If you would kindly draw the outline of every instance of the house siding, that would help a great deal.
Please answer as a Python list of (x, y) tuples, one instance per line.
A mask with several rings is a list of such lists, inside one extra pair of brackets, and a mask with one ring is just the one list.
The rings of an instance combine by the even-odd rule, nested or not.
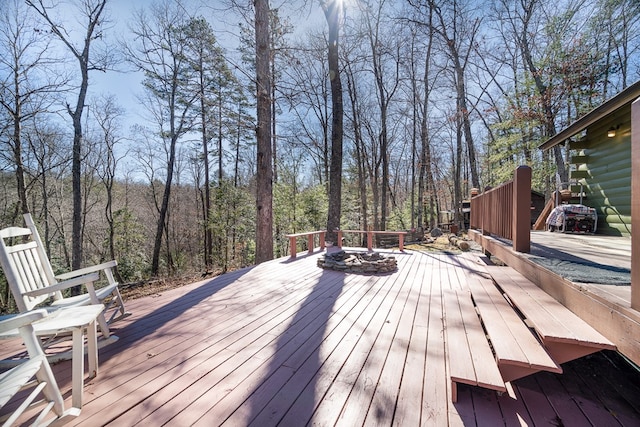
[[(631, 137), (630, 104), (619, 109), (605, 120), (600, 121), (587, 128), (586, 137), (577, 144), (570, 145), (572, 157), (575, 159), (571, 176), (583, 184), (586, 197), (583, 204), (596, 208), (598, 215), (597, 233), (602, 234), (631, 236)], [(618, 126), (615, 137), (607, 138), (607, 129)]]

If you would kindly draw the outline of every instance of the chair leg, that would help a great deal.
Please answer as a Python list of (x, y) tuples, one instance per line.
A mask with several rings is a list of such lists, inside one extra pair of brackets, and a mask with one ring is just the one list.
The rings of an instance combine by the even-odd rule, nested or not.
[(118, 305), (116, 312), (116, 314), (119, 310), (120, 314), (114, 320), (118, 320), (128, 316), (131, 313), (127, 313), (125, 308), (123, 299), (120, 293), (118, 288), (116, 287), (114, 290), (114, 303)]
[(64, 412), (64, 401), (50, 366), (45, 359), (37, 376), (38, 380), (47, 384), (43, 391), (44, 395), (51, 401), (53, 402), (53, 411), (60, 417)]
[(98, 372), (98, 357), (97, 334), (97, 326), (95, 321), (90, 323), (87, 327), (87, 342), (88, 358), (89, 378), (93, 378), (97, 376)]
[(22, 328), (25, 332), (21, 332), (29, 356), (33, 358), (38, 355), (43, 358), (42, 364), (36, 375), (39, 381), (46, 383), (43, 393), (47, 399), (53, 403), (53, 409), (56, 415), (61, 416), (64, 414), (64, 401), (52, 371), (50, 366), (34, 332), (32, 325), (22, 326)]
[(104, 315), (104, 311), (98, 316), (97, 320), (102, 334), (105, 339), (108, 339), (111, 335), (107, 322)]
[(80, 409), (82, 406), (84, 379), (84, 327), (78, 327), (73, 329), (73, 341), (72, 374), (72, 407)]
[(118, 288), (116, 287), (111, 294), (108, 301), (103, 301), (105, 308), (105, 313), (110, 313), (105, 316), (107, 324), (110, 324), (127, 317), (132, 313), (127, 312), (124, 305), (124, 301), (120, 293)]

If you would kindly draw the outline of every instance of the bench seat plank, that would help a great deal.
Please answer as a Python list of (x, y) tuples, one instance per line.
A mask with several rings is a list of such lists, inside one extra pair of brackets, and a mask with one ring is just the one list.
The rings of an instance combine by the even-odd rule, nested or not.
[(518, 315), (496, 287), (491, 279), (484, 278), (477, 274), (473, 275), (469, 274), (468, 279), (469, 287), (484, 323), (493, 346), (500, 371), (505, 382), (511, 381), (541, 371), (561, 373), (562, 369), (550, 356)]
[(505, 293), (513, 304), (519, 309), (532, 325), (534, 329), (551, 355), (557, 363), (563, 363), (603, 349), (616, 350), (615, 345), (583, 320), (544, 291), (511, 267), (487, 266), (487, 270), (498, 285)]
[(501, 392), (506, 392), (506, 388), (483, 329), (469, 295), (467, 291), (443, 290), (448, 355), (452, 392), (452, 401), (457, 402), (457, 384), (461, 383), (485, 388)]

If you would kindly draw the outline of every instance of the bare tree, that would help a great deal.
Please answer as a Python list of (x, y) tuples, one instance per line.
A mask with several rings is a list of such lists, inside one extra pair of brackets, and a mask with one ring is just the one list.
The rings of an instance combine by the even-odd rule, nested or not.
[[(423, 96), (422, 117), (420, 124), (420, 162), (418, 184), (418, 198), (419, 212), (417, 222), (420, 226), (427, 224), (430, 229), (436, 226), (438, 221), (438, 210), (437, 195), (435, 188), (434, 175), (432, 169), (432, 164), (431, 145), (429, 127), (429, 106), (432, 81), (431, 54), (432, 50), (434, 33), (432, 24), (433, 12), (431, 7), (428, 11), (427, 40), (427, 44), (424, 62), (424, 71), (422, 83), (424, 92)], [(429, 220), (428, 225), (425, 217), (428, 210), (429, 214)], [(429, 202), (424, 201), (425, 193)]]
[[(536, 12), (541, 5), (542, 0), (523, 0), (514, 7), (507, 1), (501, 0), (502, 7), (505, 12), (506, 23), (510, 26), (526, 68), (534, 82), (538, 95), (546, 135), (548, 139), (556, 134), (555, 114), (553, 103), (553, 88), (545, 82), (543, 70), (540, 68), (538, 60), (534, 57), (533, 42), (532, 38), (537, 24), (534, 20), (536, 16)], [(560, 145), (556, 145), (553, 150), (557, 170), (562, 182), (568, 181), (568, 171), (565, 165)]]
[[(360, 106), (356, 88), (356, 79), (350, 62), (346, 61), (345, 73), (346, 77), (347, 91), (349, 98), (351, 110), (351, 124), (353, 131), (355, 154), (355, 159), (357, 166), (358, 185), (359, 193), (361, 220), (361, 226), (363, 230), (368, 230), (369, 226), (369, 215), (367, 191), (366, 182), (369, 169), (368, 165), (370, 161), (367, 157), (367, 148), (362, 137), (361, 120), (362, 109)], [(377, 200), (377, 186), (374, 186), (374, 201)]]
[[(99, 137), (101, 141), (99, 145), (106, 152), (100, 157), (103, 159), (97, 166), (97, 172), (105, 188), (106, 203), (104, 207), (104, 212), (108, 228), (107, 230), (108, 236), (107, 242), (109, 259), (116, 259), (115, 240), (115, 232), (116, 228), (114, 216), (114, 204), (115, 200), (114, 188), (116, 184), (116, 175), (118, 162), (127, 154), (125, 150), (122, 154), (117, 154), (117, 146), (123, 142), (123, 138), (119, 136), (119, 124), (122, 119), (124, 112), (117, 104), (113, 96), (104, 97), (96, 101), (96, 105), (91, 109), (96, 122), (99, 128)], [(118, 280), (122, 281), (118, 270), (116, 269), (115, 273)]]
[(72, 152), (72, 183), (73, 205), (72, 246), (72, 268), (77, 269), (81, 267), (83, 259), (82, 228), (82, 213), (81, 165), (83, 134), (82, 120), (89, 83), (89, 72), (96, 70), (105, 70), (109, 62), (109, 56), (105, 54), (95, 58), (91, 54), (91, 46), (94, 41), (102, 37), (102, 31), (104, 20), (104, 10), (108, 0), (79, 0), (76, 5), (79, 17), (86, 18), (83, 29), (84, 33), (80, 44), (76, 45), (62, 23), (56, 20), (52, 13), (54, 6), (45, 5), (42, 0), (33, 1), (27, 0), (26, 3), (35, 10), (46, 22), (50, 27), (51, 32), (62, 42), (78, 62), (80, 75), (80, 80), (77, 99), (74, 106), (67, 104), (67, 111), (72, 120), (74, 132)]
[(0, 106), (6, 113), (9, 119), (7, 139), (15, 168), (17, 189), (20, 206), (15, 207), (23, 213), (29, 212), (24, 171), (22, 129), (24, 123), (39, 114), (47, 112), (52, 102), (51, 92), (62, 91), (63, 85), (67, 83), (63, 73), (53, 72), (52, 67), (61, 59), (50, 56), (51, 41), (46, 32), (38, 30), (38, 24), (19, 0), (10, 0), (4, 13), (0, 17)]
[(32, 206), (32, 213), (45, 219), (43, 225), (45, 250), (50, 256), (52, 252), (51, 242), (56, 234), (61, 237), (64, 265), (68, 267), (71, 263), (71, 257), (67, 244), (67, 233), (63, 225), (68, 216), (68, 200), (64, 200), (62, 195), (67, 193), (64, 189), (64, 176), (68, 176), (69, 170), (71, 166), (67, 155), (70, 144), (65, 142), (65, 134), (58, 124), (53, 124), (39, 118), (34, 117), (24, 134), (28, 147), (28, 160), (31, 165), (30, 171), (34, 187), (40, 190), (38, 197), (33, 197), (34, 200), (38, 199), (40, 203), (36, 206)]
[[(463, 132), (466, 145), (472, 183), (475, 188), (480, 186), (473, 136), (471, 129), (470, 114), (467, 98), (466, 78), (465, 73), (479, 33), (481, 19), (466, 17), (462, 6), (457, 0), (451, 3), (451, 10), (443, 11), (441, 5), (435, 1), (429, 0), (429, 6), (433, 11), (436, 22), (433, 29), (444, 41), (449, 57), (453, 64), (453, 78), (455, 85), (456, 93), (457, 115), (459, 115), (459, 124)], [(461, 201), (457, 199), (454, 203)]]
[[(380, 215), (379, 230), (386, 230), (388, 215), (390, 180), (390, 171), (389, 135), (388, 120), (390, 105), (399, 86), (399, 66), (400, 62), (399, 53), (399, 44), (395, 43), (393, 39), (383, 34), (381, 26), (384, 19), (383, 10), (385, 1), (379, 1), (375, 11), (370, 5), (363, 10), (367, 36), (369, 44), (378, 102), (380, 117), (380, 131), (378, 137), (380, 144), (380, 152), (382, 171), (382, 179), (380, 183)], [(391, 69), (387, 70), (386, 58), (392, 61)], [(390, 78), (386, 74), (393, 74)]]
[(307, 39), (292, 48), (296, 53), (295, 58), (285, 72), (280, 88), (284, 93), (291, 112), (295, 117), (295, 124), (290, 125), (284, 137), (297, 142), (306, 150), (308, 159), (312, 162), (316, 180), (325, 186), (328, 195), (328, 183), (330, 163), (330, 128), (329, 123), (330, 117), (330, 84), (327, 80), (328, 71), (326, 61), (326, 38), (320, 34), (310, 34)]

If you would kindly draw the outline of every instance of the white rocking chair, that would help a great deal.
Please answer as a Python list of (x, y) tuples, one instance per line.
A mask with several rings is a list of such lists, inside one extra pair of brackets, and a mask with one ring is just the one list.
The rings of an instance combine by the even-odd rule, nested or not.
[[(47, 316), (46, 310), (36, 310), (9, 317), (5, 320), (0, 319), (0, 335), (17, 328), (26, 346), (29, 356), (28, 360), (6, 372), (0, 373), (0, 410), (11, 401), (16, 407), (13, 411), (0, 417), (0, 422), (4, 426), (10, 426), (17, 422), (25, 411), (37, 407), (42, 408), (34, 421), (32, 416), (30, 422), (37, 426), (60, 425), (69, 421), (80, 414), (80, 408), (75, 407), (65, 410), (64, 401), (47, 359), (44, 354), (36, 337), (32, 323)], [(24, 392), (24, 398), (22, 402), (15, 400), (23, 396), (14, 397), (22, 390), (31, 389)], [(35, 375), (36, 381), (32, 381)]]
[[(112, 341), (118, 337), (112, 337), (108, 325), (129, 315), (126, 309), (111, 270), (116, 266), (116, 261), (111, 261), (90, 267), (55, 276), (41, 240), (30, 214), (26, 213), (24, 217), (27, 228), (11, 227), (0, 230), (0, 262), (10, 288), (20, 312), (26, 312), (53, 297), (52, 303), (44, 308), (50, 311), (64, 307), (72, 307), (99, 304), (105, 304), (105, 310), (98, 318), (98, 324), (104, 338)], [(64, 297), (61, 291), (84, 284), (87, 292), (78, 296)], [(104, 287), (95, 288), (93, 283), (99, 280), (100, 272), (104, 273), (107, 283)], [(17, 241), (12, 246), (8, 246), (6, 240)], [(24, 244), (22, 240), (29, 237), (29, 241)]]

